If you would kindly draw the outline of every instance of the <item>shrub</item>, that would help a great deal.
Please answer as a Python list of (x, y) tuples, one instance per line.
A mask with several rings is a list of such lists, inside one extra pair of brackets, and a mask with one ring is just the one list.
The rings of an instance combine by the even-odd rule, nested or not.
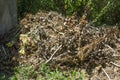
[(34, 13), (38, 11), (39, 10), (43, 10), (47, 11), (52, 10), (57, 11), (62, 13), (66, 16), (69, 16), (72, 15), (75, 11), (80, 18), (82, 15), (86, 15), (88, 20), (94, 22), (92, 23), (101, 24), (114, 24), (119, 22), (120, 18), (119, 11), (120, 13), (120, 1), (116, 0), (18, 0), (18, 15), (20, 16), (22, 15), (26, 12), (30, 12)]

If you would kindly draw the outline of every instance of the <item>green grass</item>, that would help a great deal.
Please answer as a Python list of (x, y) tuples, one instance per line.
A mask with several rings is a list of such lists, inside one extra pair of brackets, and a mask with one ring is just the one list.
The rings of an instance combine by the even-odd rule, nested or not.
[[(50, 70), (48, 66), (45, 65), (47, 64), (42, 64), (38, 70), (34, 70), (32, 66), (28, 65), (30, 66), (20, 66), (16, 68), (15, 67), (15, 71), (14, 75), (9, 78), (9, 80), (86, 80), (84, 79), (85, 75), (83, 72), (79, 72), (75, 70), (69, 71), (65, 71), (53, 70), (55, 71)], [(3, 74), (1, 77), (0, 75), (0, 80), (5, 80), (5, 76)]]

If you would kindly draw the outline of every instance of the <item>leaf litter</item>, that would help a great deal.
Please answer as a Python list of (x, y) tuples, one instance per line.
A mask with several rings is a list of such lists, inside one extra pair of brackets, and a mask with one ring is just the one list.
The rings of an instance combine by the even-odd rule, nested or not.
[[(100, 78), (103, 79), (107, 79), (107, 77), (103, 71), (101, 73), (102, 68), (106, 68), (105, 69), (108, 73), (108, 75), (114, 72), (117, 75), (114, 77), (109, 77), (114, 80), (118, 80), (120, 77), (120, 71), (118, 67), (112, 64), (111, 65), (111, 61), (113, 64), (114, 62), (120, 64), (120, 45), (120, 32), (117, 26), (112, 27), (110, 26), (106, 27), (100, 26), (101, 27), (96, 27), (88, 22), (85, 18), (85, 16), (83, 16), (79, 19), (74, 15), (66, 19), (63, 15), (56, 12), (44, 12), (40, 11), (34, 15), (30, 14), (27, 14), (25, 18), (23, 18), (20, 22), (21, 31), (20, 40), (20, 48), (21, 52), (20, 53), (19, 64), (31, 64), (35, 67), (40, 65), (40, 64), (44, 62), (48, 64), (52, 70), (58, 69), (61, 70), (67, 70), (78, 69), (80, 70), (85, 69), (87, 74), (89, 74), (89, 79), (94, 80), (96, 80)], [(110, 69), (114, 67), (114, 70)], [(109, 73), (111, 70), (113, 72)], [(117, 55), (119, 56), (114, 56)]]

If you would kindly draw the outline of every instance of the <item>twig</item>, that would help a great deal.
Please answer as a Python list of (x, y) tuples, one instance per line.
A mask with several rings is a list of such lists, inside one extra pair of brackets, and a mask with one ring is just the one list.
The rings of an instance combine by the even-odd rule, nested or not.
[(109, 76), (103, 68), (102, 67), (103, 72), (104, 72), (108, 79), (109, 80), (111, 80)]
[[(114, 53), (119, 53), (116, 51), (111, 47), (107, 44), (105, 44), (105, 46), (112, 50)], [(120, 57), (120, 55), (113, 54), (113, 57)]]
[(7, 53), (3, 45), (2, 44), (2, 48), (6, 57)]
[(96, 74), (95, 77), (99, 79), (100, 80), (101, 80), (100, 77), (99, 78)]
[(112, 47), (107, 44), (105, 44), (105, 46), (112, 50), (114, 53), (116, 52)]
[(63, 53), (58, 56), (54, 58), (54, 60), (58, 59), (62, 56), (64, 56), (68, 54), (69, 53)]
[(46, 62), (46, 65), (50, 60), (51, 62), (51, 60), (56, 53), (62, 46), (63, 45), (60, 45), (51, 56)]
[(120, 55), (113, 54), (113, 57), (120, 57)]
[(120, 68), (120, 65), (117, 64), (113, 62), (109, 62), (112, 64)]

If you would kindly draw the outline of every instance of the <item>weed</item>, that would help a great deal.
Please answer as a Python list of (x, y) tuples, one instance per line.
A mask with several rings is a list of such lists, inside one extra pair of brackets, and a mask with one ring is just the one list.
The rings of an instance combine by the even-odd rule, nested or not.
[[(36, 71), (34, 70), (32, 66), (22, 66), (15, 69), (15, 73), (11, 78), (10, 76), (10, 80), (31, 80), (29, 79), (38, 80), (84, 80), (84, 73), (83, 72), (79, 72), (75, 70), (71, 71), (65, 71), (53, 70), (55, 71), (50, 70), (48, 66), (45, 64), (41, 64), (38, 70)], [(1, 78), (5, 78), (3, 77), (5, 76), (1, 77)]]

